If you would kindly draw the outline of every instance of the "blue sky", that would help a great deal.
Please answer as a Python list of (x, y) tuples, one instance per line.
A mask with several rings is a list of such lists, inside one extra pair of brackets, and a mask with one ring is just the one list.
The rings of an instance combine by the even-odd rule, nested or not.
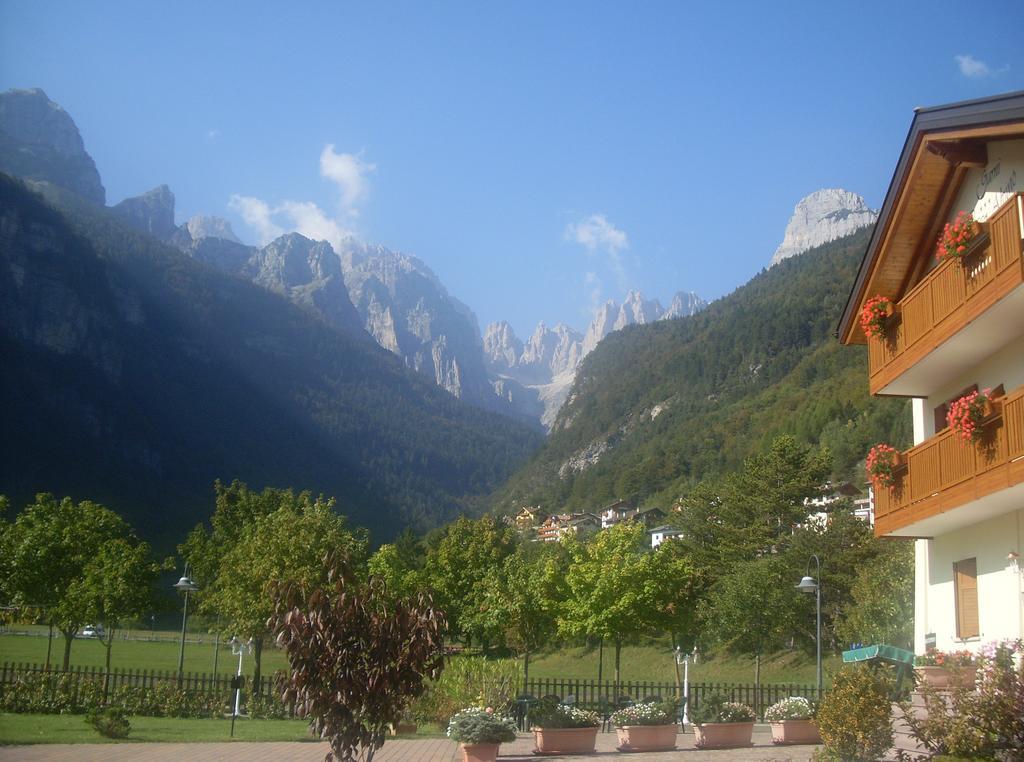
[(860, 193), (876, 208), (880, 205), (915, 107), (1024, 89), (1024, 3), (657, 3), (537, 2), (497, 3), (272, 3), (0, 2), (0, 88), (40, 86), (74, 117), (101, 172), (110, 204), (166, 182), (176, 194), (179, 222), (196, 213), (224, 215), (247, 242), (295, 227), (327, 237), (351, 233), (426, 260), (453, 294), (475, 309), (482, 324), (507, 318), (522, 337), (540, 320), (585, 327), (593, 302), (637, 288), (665, 303), (680, 288), (714, 299), (738, 287), (768, 263), (797, 200), (820, 187), (841, 187)]

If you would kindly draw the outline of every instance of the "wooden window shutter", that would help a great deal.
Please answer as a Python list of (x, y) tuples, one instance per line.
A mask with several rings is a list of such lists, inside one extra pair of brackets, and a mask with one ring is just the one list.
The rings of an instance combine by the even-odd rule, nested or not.
[(963, 639), (980, 636), (978, 609), (977, 573), (975, 557), (954, 563), (954, 577), (957, 631), (958, 638)]

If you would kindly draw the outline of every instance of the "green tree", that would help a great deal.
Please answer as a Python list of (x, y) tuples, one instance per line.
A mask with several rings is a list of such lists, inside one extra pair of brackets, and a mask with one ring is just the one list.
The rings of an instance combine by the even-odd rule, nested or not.
[(755, 663), (755, 699), (759, 695), (760, 677), (760, 664), (762, 656), (782, 647), (793, 629), (795, 612), (798, 601), (790, 567), (775, 555), (760, 558), (735, 564), (729, 572), (714, 584), (702, 607), (703, 631), (708, 639), (730, 654), (751, 657)]
[(874, 560), (860, 568), (851, 588), (851, 600), (837, 629), (843, 645), (883, 643), (911, 649), (913, 641), (914, 553), (912, 543), (881, 542), (881, 551)]
[(523, 657), (523, 685), (528, 681), (531, 654), (550, 642), (557, 630), (557, 615), (564, 592), (564, 579), (567, 563), (567, 555), (559, 543), (528, 543), (522, 545), (511, 555), (505, 559), (499, 571), (486, 578), (482, 587), (483, 594), (479, 606), (469, 616), (473, 627), (504, 643)]
[[(263, 642), (269, 631), (267, 623), (274, 611), (270, 588), (275, 584), (289, 582), (308, 588), (326, 585), (326, 570), (322, 561), (329, 553), (342, 551), (357, 564), (365, 560), (366, 542), (365, 532), (349, 530), (345, 517), (334, 512), (335, 502), (320, 497), (315, 500), (306, 492), (295, 495), (291, 491), (265, 490), (255, 503), (265, 505), (276, 502), (276, 508), (267, 513), (245, 510), (239, 518), (242, 529), (226, 545), (226, 551), (211, 564), (207, 557), (194, 567), (204, 570), (206, 585), (200, 600), (200, 610), (219, 613), (225, 626), (237, 636), (253, 640), (254, 682), (259, 683)], [(221, 541), (225, 534), (215, 540), (216, 526), (213, 533), (191, 547), (203, 548)]]
[[(105, 596), (109, 606), (134, 608), (135, 596), (141, 592), (132, 585), (148, 583), (145, 577), (133, 576), (125, 585), (98, 597), (96, 585), (88, 582), (99, 574), (98, 568), (112, 559), (116, 550), (105, 550), (108, 546), (140, 548), (140, 544), (121, 517), (101, 505), (87, 501), (76, 504), (67, 497), (58, 502), (51, 494), (42, 493), (18, 515), (9, 531), (9, 577), (7, 585), (16, 604), (23, 607), (45, 609), (47, 619), (65, 638), (63, 669), (68, 669), (75, 632), (98, 613), (96, 601)], [(123, 595), (126, 601), (114, 600)]]
[(393, 544), (383, 544), (368, 559), (368, 574), (383, 581), (389, 594), (396, 598), (408, 597), (425, 588), (422, 550), (419, 542), (410, 530), (406, 529)]
[(69, 592), (83, 620), (103, 624), (101, 642), (105, 650), (105, 663), (104, 696), (108, 693), (112, 646), (115, 632), (125, 620), (142, 616), (157, 605), (156, 582), (162, 566), (152, 561), (149, 545), (132, 537), (122, 537), (105, 542), (84, 568), (82, 577), (73, 582)]
[(647, 630), (660, 630), (670, 623), (675, 626), (687, 616), (683, 608), (690, 606), (694, 593), (695, 571), (683, 555), (670, 548), (652, 553), (644, 524), (637, 522), (624, 522), (603, 531), (586, 543), (570, 539), (565, 543), (570, 562), (565, 577), (567, 596), (558, 619), (559, 632), (566, 637), (597, 636), (613, 640), (615, 647), (615, 672), (616, 692), (620, 677), (620, 652), (624, 640)]
[(474, 607), (478, 607), (484, 593), (483, 585), (488, 576), (494, 573), (515, 548), (514, 533), (489, 515), (478, 519), (460, 518), (446, 527), (433, 546), (428, 549), (425, 561), (426, 579), (435, 592), (439, 607), (445, 611), (452, 632), (465, 637), (480, 637), (485, 632), (476, 625), (472, 615)]

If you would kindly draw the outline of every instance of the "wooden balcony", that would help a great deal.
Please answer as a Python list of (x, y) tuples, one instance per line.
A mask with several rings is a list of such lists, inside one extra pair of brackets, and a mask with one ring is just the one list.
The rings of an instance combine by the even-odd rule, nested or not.
[[(1020, 194), (1014, 194), (986, 223), (984, 231), (962, 263), (951, 259), (942, 263), (929, 273), (899, 301), (883, 337), (869, 339), (869, 385), (872, 394), (926, 397), (948, 379), (968, 369), (1012, 339), (1020, 336), (1024, 313), (1024, 261), (1022, 255), (1021, 220), (1024, 209)], [(1015, 298), (1007, 301), (1005, 297), (1012, 294)]]
[(1023, 506), (1024, 491), (1024, 385), (996, 401), (993, 414), (983, 423), (981, 439), (965, 443), (953, 430), (947, 429), (902, 454), (902, 464), (897, 470), (893, 487), (877, 489), (875, 496), (875, 536), (931, 536)]

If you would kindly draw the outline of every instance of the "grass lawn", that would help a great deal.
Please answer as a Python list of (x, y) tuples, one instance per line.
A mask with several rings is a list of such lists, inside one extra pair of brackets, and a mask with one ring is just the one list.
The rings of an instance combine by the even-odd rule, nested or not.
[[(666, 640), (664, 644), (657, 641), (641, 645), (623, 646), (620, 664), (621, 680), (628, 681), (675, 682), (674, 662), (670, 642)], [(563, 648), (531, 657), (530, 678), (566, 678), (596, 680), (598, 675), (599, 651), (597, 647), (587, 648), (581, 646)], [(719, 682), (740, 683), (754, 683), (754, 659), (700, 655), (696, 663), (691, 663), (689, 672), (690, 682), (701, 683)], [(783, 652), (762, 659), (761, 676), (762, 683), (815, 683), (815, 658), (796, 652)], [(610, 680), (614, 678), (614, 646), (605, 646), (604, 653), (603, 679)], [(838, 669), (841, 664), (841, 657), (829, 655), (824, 657), (823, 664), (826, 680), (829, 673)]]
[[(0, 714), (0, 745), (52, 743), (116, 743), (120, 741), (104, 738), (86, 723), (82, 715)], [(230, 741), (230, 719), (184, 719), (141, 717), (130, 717), (131, 729), (129, 737), (120, 742), (188, 742)], [(235, 724), (234, 741), (314, 741), (309, 735), (307, 722), (301, 720), (239, 720)]]
[[(176, 671), (180, 644), (171, 640), (152, 641), (138, 640), (118, 640), (116, 634), (111, 656), (112, 667), (120, 669), (139, 669)], [(5, 662), (44, 664), (46, 660), (47, 637), (4, 634), (0, 636), (0, 663)], [(186, 642), (184, 671), (213, 673), (214, 659), (214, 642), (211, 636), (189, 634), (189, 638), (203, 637), (204, 643)], [(100, 667), (104, 665), (105, 651), (100, 642), (94, 639), (76, 638), (72, 645), (71, 660), (72, 666)], [(263, 674), (287, 667), (284, 653), (265, 644), (262, 660)], [(218, 672), (225, 675), (234, 674), (237, 668), (237, 657), (232, 656), (230, 648), (222, 641), (218, 650)], [(51, 663), (59, 667), (63, 658), (64, 638), (55, 633), (51, 655)], [(243, 673), (251, 676), (254, 663), (252, 656), (247, 654), (243, 659)]]

